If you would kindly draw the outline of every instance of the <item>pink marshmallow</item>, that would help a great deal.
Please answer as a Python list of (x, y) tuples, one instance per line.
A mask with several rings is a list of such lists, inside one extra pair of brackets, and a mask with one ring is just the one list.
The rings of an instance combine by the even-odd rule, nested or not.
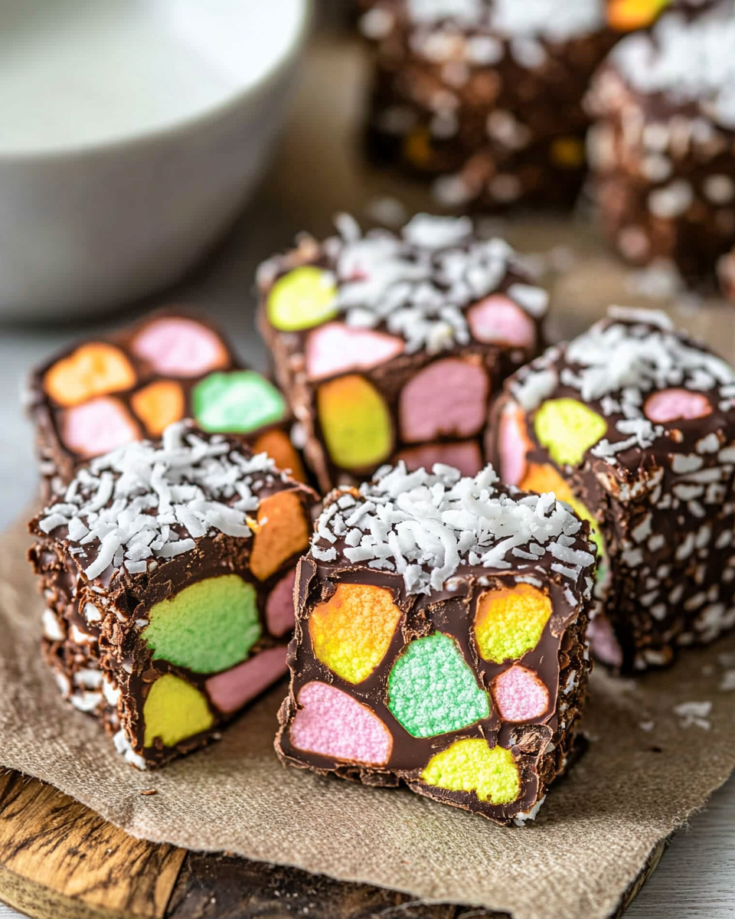
[(261, 652), (248, 660), (207, 680), (205, 685), (211, 701), (222, 712), (231, 713), (239, 709), (286, 673), (286, 646), (278, 646)]
[(293, 594), (295, 579), (295, 568), (280, 581), (276, 585), (271, 592), (266, 603), (266, 617), (269, 632), (277, 638), (294, 628), (295, 621), (294, 602)]
[(380, 365), (401, 354), (405, 348), (404, 342), (397, 337), (365, 329), (351, 328), (340, 322), (330, 322), (310, 332), (306, 344), (306, 367), (309, 378), (313, 380), (323, 379), (350, 370), (367, 370)]
[(669, 389), (655, 393), (649, 397), (644, 406), (644, 413), (649, 420), (655, 423), (663, 423), (680, 419), (689, 420), (703, 417), (711, 413), (712, 409), (706, 397), (701, 393), (692, 392), (684, 389)]
[(392, 746), (392, 737), (386, 726), (372, 711), (335, 687), (319, 682), (311, 682), (303, 687), (298, 695), (299, 710), (291, 726), (290, 733), (291, 743), (298, 749), (342, 760), (375, 765), (385, 764), (390, 757)]
[(500, 473), (503, 481), (507, 484), (519, 486), (524, 477), (527, 466), (527, 459), (528, 441), (525, 432), (524, 416), (520, 407), (514, 404), (509, 404), (504, 409), (500, 419), (499, 434)]
[(470, 441), (461, 443), (445, 443), (424, 445), (402, 451), (397, 458), (404, 460), (409, 472), (422, 467), (430, 471), (435, 463), (440, 463), (455, 467), (465, 476), (474, 476), (483, 468), (484, 464), (479, 446), (476, 442)]
[(539, 718), (547, 711), (549, 703), (549, 694), (546, 686), (536, 673), (523, 667), (515, 665), (498, 676), (493, 685), (493, 695), (499, 714), (505, 722), (524, 722)]
[(193, 320), (177, 317), (161, 317), (147, 325), (135, 338), (132, 344), (132, 350), (138, 357), (147, 361), (157, 373), (178, 377), (195, 377), (214, 369), (225, 366), (228, 361), (226, 353), (217, 335), (210, 329)]
[(66, 410), (63, 415), (61, 426), (62, 439), (67, 449), (83, 457), (89, 458), (99, 456), (125, 444), (138, 440), (142, 433), (121, 401), (109, 397), (101, 397)]
[(456, 358), (446, 358), (431, 363), (406, 384), (400, 395), (399, 411), (401, 432), (405, 441), (412, 442), (430, 441), (445, 436), (464, 438), (477, 434), (484, 424), (489, 392), (489, 380), (486, 372), (481, 365)]
[(616, 638), (611, 625), (606, 616), (599, 614), (589, 622), (587, 632), (587, 639), (594, 655), (605, 664), (612, 667), (621, 667), (623, 662), (622, 650)]
[(536, 342), (536, 330), (534, 320), (515, 303), (504, 295), (497, 294), (488, 297), (471, 307), (467, 313), (467, 319), (474, 338), (484, 343), (493, 343), (533, 350)]

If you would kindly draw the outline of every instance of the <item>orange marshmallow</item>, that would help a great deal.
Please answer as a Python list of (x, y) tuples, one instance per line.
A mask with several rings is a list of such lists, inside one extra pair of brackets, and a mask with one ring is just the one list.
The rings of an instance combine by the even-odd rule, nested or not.
[(250, 558), (251, 571), (260, 581), (265, 580), (275, 573), (287, 559), (307, 549), (311, 532), (299, 494), (294, 491), (282, 491), (265, 498), (259, 505), (253, 545)]
[(306, 482), (306, 474), (302, 462), (287, 433), (278, 429), (272, 429), (265, 432), (258, 437), (253, 446), (253, 453), (265, 452), (273, 459), (278, 467), (283, 470), (291, 469), (291, 477), (301, 482)]
[(68, 357), (54, 364), (45, 374), (43, 385), (48, 396), (59, 405), (66, 407), (78, 405), (97, 396), (128, 389), (136, 383), (136, 374), (131, 364), (123, 352), (115, 346), (102, 342), (94, 342), (80, 346)]
[(183, 391), (180, 385), (174, 381), (162, 380), (150, 384), (133, 395), (131, 399), (132, 408), (137, 416), (143, 421), (148, 435), (158, 437), (168, 425), (178, 421), (184, 417), (185, 409), (185, 401)]
[(333, 672), (349, 683), (356, 684), (368, 678), (386, 655), (402, 613), (395, 604), (390, 590), (372, 585), (341, 583), (330, 598), (315, 608), (309, 621), (309, 630), (315, 656)]

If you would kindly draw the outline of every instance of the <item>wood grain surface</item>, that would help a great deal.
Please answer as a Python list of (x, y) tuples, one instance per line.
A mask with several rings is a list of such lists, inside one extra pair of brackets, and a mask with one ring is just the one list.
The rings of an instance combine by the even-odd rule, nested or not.
[[(13, 772), (0, 773), (0, 901), (37, 919), (260, 919), (285, 919), (297, 916), (324, 919), (506, 919), (506, 915), (463, 906), (426, 904), (402, 893), (366, 885), (343, 883), (295, 869), (250, 861), (231, 855), (197, 853), (135, 839), (109, 824), (91, 810), (48, 785)], [(658, 864), (666, 845), (662, 843), (652, 854), (643, 872), (625, 895), (616, 916), (621, 916)]]

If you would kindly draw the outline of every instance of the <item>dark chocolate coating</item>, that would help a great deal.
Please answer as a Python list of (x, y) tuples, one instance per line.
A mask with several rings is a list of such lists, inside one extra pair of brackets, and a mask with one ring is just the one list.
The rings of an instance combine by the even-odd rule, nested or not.
[[(617, 65), (613, 56), (602, 67), (592, 83), (585, 107), (596, 120), (589, 134), (589, 152), (592, 174), (592, 185), (604, 231), (624, 260), (644, 267), (660, 261), (673, 264), (688, 284), (708, 290), (714, 287), (718, 261), (735, 246), (735, 131), (711, 118), (706, 101), (683, 101), (674, 85), (671, 92), (644, 92), (632, 85)], [(733, 182), (733, 195), (714, 194), (710, 189), (712, 183)], [(677, 190), (670, 206), (657, 204), (673, 188)], [(703, 10), (684, 10), (693, 18), (716, 6), (711, 4)]]

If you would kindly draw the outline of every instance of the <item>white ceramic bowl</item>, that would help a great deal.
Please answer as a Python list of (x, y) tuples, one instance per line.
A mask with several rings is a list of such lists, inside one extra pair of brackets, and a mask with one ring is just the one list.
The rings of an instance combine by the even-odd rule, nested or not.
[(280, 125), (307, 28), (310, 0), (6, 0), (0, 4), (0, 318), (65, 317), (126, 303), (174, 282), (204, 253), (235, 218), (260, 177)]

